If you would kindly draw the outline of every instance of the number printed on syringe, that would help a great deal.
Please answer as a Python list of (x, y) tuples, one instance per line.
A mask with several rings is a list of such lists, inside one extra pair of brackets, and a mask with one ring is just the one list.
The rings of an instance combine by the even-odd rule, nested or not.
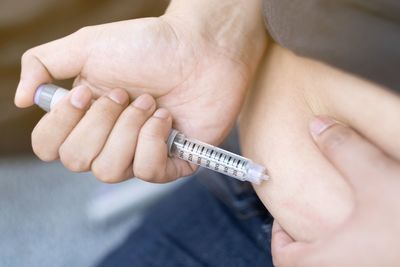
[(190, 162), (204, 167), (230, 176), (243, 181), (250, 181), (255, 183), (259, 183), (263, 180), (268, 179), (265, 168), (253, 163), (248, 159), (208, 144), (203, 143), (197, 140), (190, 139), (175, 130), (170, 135), (169, 141), (170, 150), (170, 154)]
[(234, 177), (243, 181), (245, 180), (246, 174), (244, 166), (246, 161), (238, 159), (233, 159), (230, 155), (229, 157), (225, 154), (216, 152), (216, 151), (205, 147), (187, 142), (187, 146), (190, 147), (191, 145), (195, 148), (189, 152), (185, 151), (187, 150), (176, 148), (179, 150), (178, 157), (184, 160), (191, 162), (209, 169), (229, 175)]

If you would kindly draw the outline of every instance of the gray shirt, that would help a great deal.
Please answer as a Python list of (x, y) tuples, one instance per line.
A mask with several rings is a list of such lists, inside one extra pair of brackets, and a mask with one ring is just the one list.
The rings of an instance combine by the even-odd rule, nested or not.
[(400, 92), (400, 0), (271, 0), (264, 0), (264, 9), (265, 19), (269, 32), (276, 42), (300, 55), (317, 59)]

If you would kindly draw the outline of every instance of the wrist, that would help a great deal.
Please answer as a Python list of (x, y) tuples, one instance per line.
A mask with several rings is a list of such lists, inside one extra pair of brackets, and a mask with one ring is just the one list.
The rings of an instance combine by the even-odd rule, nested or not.
[(235, 60), (239, 60), (249, 66), (255, 66), (261, 57), (267, 43), (267, 38), (262, 15), (262, 5), (261, 0), (204, 0), (200, 1), (196, 0), (172, 0), (164, 16), (169, 19), (176, 20), (191, 34), (191, 38), (195, 37), (190, 33), (196, 33), (202, 39), (213, 46), (227, 54)]

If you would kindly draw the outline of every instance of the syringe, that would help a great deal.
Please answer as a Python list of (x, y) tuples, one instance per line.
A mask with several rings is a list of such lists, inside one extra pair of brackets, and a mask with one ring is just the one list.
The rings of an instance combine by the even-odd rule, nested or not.
[[(183, 134), (172, 128), (167, 141), (168, 152), (170, 157), (174, 156), (194, 164), (219, 172), (242, 181), (248, 181), (259, 185), (262, 181), (270, 179), (269, 178), (266, 168), (260, 165), (254, 163), (249, 159), (208, 144), (187, 137)], [(43, 84), (37, 89), (34, 100), (37, 105), (46, 111), (50, 111), (57, 103), (62, 98), (70, 91), (52, 84)]]

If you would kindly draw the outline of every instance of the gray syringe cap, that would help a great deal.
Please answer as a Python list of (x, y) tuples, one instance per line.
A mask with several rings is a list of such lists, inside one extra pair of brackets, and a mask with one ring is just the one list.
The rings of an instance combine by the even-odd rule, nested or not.
[(34, 100), (35, 104), (36, 104), (44, 110), (48, 112), (50, 111), (52, 98), (59, 87), (51, 84), (44, 84), (40, 85), (35, 94)]
[(172, 151), (173, 143), (175, 139), (175, 138), (179, 133), (180, 132), (174, 129), (170, 129), (172, 130), (170, 131), (169, 136), (167, 140), (168, 154), (171, 158), (172, 156)]

